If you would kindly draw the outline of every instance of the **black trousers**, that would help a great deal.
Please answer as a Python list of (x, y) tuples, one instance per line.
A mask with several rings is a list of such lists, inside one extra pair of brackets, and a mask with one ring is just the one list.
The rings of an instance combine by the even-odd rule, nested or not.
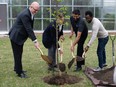
[[(86, 37), (82, 39), (80, 39), (79, 43), (78, 41), (77, 52), (77, 56), (83, 57), (82, 56), (84, 47), (84, 43), (86, 39)], [(81, 61), (77, 61), (77, 68), (80, 68), (82, 64), (83, 66), (85, 64), (85, 60)]]
[(23, 45), (19, 45), (14, 42), (11, 40), (10, 39), (12, 48), (14, 59), (14, 70), (15, 70), (17, 74), (21, 74), (22, 72), (22, 57), (23, 49)]

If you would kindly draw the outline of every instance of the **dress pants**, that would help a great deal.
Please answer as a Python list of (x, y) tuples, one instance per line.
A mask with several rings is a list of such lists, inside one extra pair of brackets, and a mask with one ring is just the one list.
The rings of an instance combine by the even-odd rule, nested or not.
[[(84, 43), (87, 37), (84, 37), (80, 39), (78, 43), (77, 50), (77, 56), (78, 56), (82, 57), (84, 45)], [(77, 68), (81, 68), (82, 67), (80, 66), (85, 64), (85, 60), (81, 61), (77, 61)]]
[(11, 44), (14, 58), (14, 70), (15, 70), (17, 74), (21, 74), (22, 72), (22, 57), (23, 49), (23, 45), (19, 45), (17, 44), (11, 40)]
[(53, 61), (52, 64), (49, 65), (49, 67), (54, 68), (55, 65), (56, 67), (56, 44), (53, 44), (48, 50), (48, 56), (52, 58)]

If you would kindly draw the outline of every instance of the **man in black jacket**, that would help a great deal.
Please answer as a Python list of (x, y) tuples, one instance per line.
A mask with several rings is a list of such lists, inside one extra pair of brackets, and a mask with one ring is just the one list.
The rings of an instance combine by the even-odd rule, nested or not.
[(14, 70), (17, 74), (18, 76), (22, 78), (26, 78), (27, 76), (24, 72), (22, 66), (22, 59), (23, 47), (24, 43), (27, 39), (28, 37), (32, 40), (34, 44), (37, 49), (39, 48), (39, 44), (35, 35), (33, 29), (34, 15), (39, 11), (40, 7), (38, 3), (37, 2), (33, 2), (30, 6), (30, 7), (25, 9), (19, 14), (18, 15), (16, 21), (9, 32), (9, 36), (11, 43), (12, 48), (14, 57)]
[[(52, 64), (49, 64), (48, 70), (53, 70), (56, 66), (56, 55), (57, 45), (56, 47), (57, 40), (61, 39), (59, 38), (64, 39), (63, 34), (63, 27), (64, 17), (61, 13), (60, 15), (59, 13), (58, 18), (59, 19), (55, 20), (48, 25), (43, 34), (43, 39), (42, 40), (43, 44), (48, 50), (48, 54), (49, 58), (52, 58), (53, 62), (52, 60)], [(61, 50), (59, 44), (58, 45), (58, 49), (60, 54), (64, 53), (62, 52), (62, 48)], [(58, 39), (57, 37), (58, 34)], [(56, 32), (57, 30), (57, 34)]]
[[(83, 49), (84, 43), (87, 37), (88, 33), (88, 29), (86, 25), (84, 20), (80, 17), (80, 11), (79, 10), (75, 10), (72, 12), (72, 16), (70, 18), (71, 26), (71, 30), (70, 39), (72, 37), (75, 32), (76, 38), (72, 44), (71, 49), (71, 51), (75, 51), (74, 50), (75, 45), (79, 45), (77, 47), (77, 56), (78, 56), (82, 57), (83, 51)], [(84, 60), (82, 61), (77, 61), (77, 64), (76, 71), (78, 71), (82, 69), (82, 65), (84, 64)]]

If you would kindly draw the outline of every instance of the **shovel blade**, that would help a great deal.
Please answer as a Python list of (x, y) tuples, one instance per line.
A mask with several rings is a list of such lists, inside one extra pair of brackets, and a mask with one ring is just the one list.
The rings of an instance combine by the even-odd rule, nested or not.
[(83, 61), (85, 59), (79, 56), (77, 56), (76, 59), (76, 61)]
[(49, 64), (53, 63), (52, 62), (52, 58), (49, 57), (45, 55), (41, 55), (42, 59), (48, 63)]
[(59, 63), (58, 66), (59, 64), (59, 69), (62, 73), (63, 72), (66, 70), (66, 67), (64, 63)]
[(68, 65), (68, 69), (70, 69), (73, 64), (75, 60), (75, 58), (74, 58), (70, 61), (69, 61)]

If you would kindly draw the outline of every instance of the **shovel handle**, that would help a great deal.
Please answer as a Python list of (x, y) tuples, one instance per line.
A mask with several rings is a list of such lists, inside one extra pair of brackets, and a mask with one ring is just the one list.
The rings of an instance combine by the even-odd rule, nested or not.
[[(75, 58), (74, 53), (75, 52), (70, 52), (72, 53), (72, 57)], [(70, 38), (71, 44), (72, 47), (72, 38)]]
[[(63, 52), (63, 41), (61, 41), (61, 48)], [(63, 54), (61, 54), (61, 58), (60, 62), (62, 62), (62, 58)]]
[(110, 35), (110, 38), (113, 42), (115, 40), (116, 36), (114, 35)]
[(41, 49), (39, 47), (38, 49), (43, 56), (43, 53)]
[(74, 52), (72, 52), (72, 57), (75, 58)]
[(85, 50), (82, 55), (82, 58), (85, 58), (85, 52), (86, 54)]

